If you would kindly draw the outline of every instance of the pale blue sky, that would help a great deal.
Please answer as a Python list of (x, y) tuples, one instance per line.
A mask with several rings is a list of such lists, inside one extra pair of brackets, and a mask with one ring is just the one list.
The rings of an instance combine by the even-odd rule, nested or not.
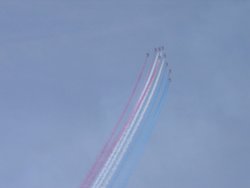
[(249, 87), (250, 75), (250, 21), (250, 0), (222, 1), (179, 1), (158, 0), (124, 1), (109, 1), (23, 0), (0, 0), (0, 187), (9, 188), (78, 188), (84, 176), (115, 123), (126, 101), (146, 53), (156, 46), (164, 44), (167, 49), (167, 55), (173, 69), (173, 82), (169, 90), (167, 102), (152, 138), (129, 184), (129, 188), (236, 188), (250, 188), (250, 91)]

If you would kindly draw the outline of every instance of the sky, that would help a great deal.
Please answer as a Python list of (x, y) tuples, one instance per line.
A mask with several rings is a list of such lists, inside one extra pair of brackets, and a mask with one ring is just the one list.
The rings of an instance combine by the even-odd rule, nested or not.
[(150, 141), (128, 184), (128, 188), (212, 188), (250, 188), (250, 120), (249, 116), (250, 106), (250, 90), (249, 86), (250, 74), (250, 21), (250, 0), (214, 0), (210, 1), (158, 0), (97, 1), (77, 0), (0, 0), (0, 187), (9, 188), (79, 188), (84, 177), (102, 147), (124, 106), (140, 68), (144, 61), (146, 52), (153, 53), (153, 47), (165, 45), (168, 60), (173, 70), (173, 81), (169, 89), (167, 100)]

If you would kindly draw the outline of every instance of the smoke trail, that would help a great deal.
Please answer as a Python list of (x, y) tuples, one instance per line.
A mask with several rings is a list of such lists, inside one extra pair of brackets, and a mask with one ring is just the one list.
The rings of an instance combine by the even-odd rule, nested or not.
[[(119, 157), (120, 150), (124, 149), (123, 148), (124, 143), (126, 143), (127, 137), (129, 137), (130, 132), (133, 128), (135, 123), (136, 123), (137, 120), (138, 122), (138, 117), (142, 116), (139, 114), (143, 113), (141, 112), (146, 110), (141, 110), (145, 108), (143, 107), (141, 107), (139, 111), (138, 112), (138, 116), (136, 116), (128, 129), (123, 136), (126, 138), (124, 138), (120, 141), (121, 143), (119, 147), (118, 145), (118, 149), (116, 151), (117, 154), (115, 156), (113, 160), (114, 161), (114, 162), (111, 163), (112, 166), (113, 164), (114, 166), (115, 161), (114, 160), (118, 160), (115, 158)], [(148, 97), (149, 89), (147, 93), (147, 94), (144, 99), (142, 105), (143, 106), (144, 106), (144, 102)], [(112, 168), (111, 166), (108, 172), (108, 173), (112, 172)], [(152, 85), (152, 84), (153, 83), (149, 84)], [(152, 81), (154, 81), (153, 79)]]
[[(128, 151), (124, 157), (123, 158), (121, 164), (119, 164), (118, 170), (114, 176), (113, 176), (111, 181), (109, 185), (110, 188), (117, 188), (115, 187), (123, 188), (127, 186), (128, 180), (131, 176), (134, 170), (139, 159), (143, 153), (143, 152), (151, 134), (152, 134), (154, 128), (156, 124), (156, 119), (157, 121), (161, 109), (165, 99), (169, 84), (168, 79), (167, 81), (166, 77), (164, 73), (161, 79), (161, 84), (159, 85), (157, 93), (155, 95), (153, 103), (148, 110), (147, 114), (148, 118), (144, 119), (143, 126), (140, 127), (135, 136), (133, 141)], [(132, 147), (133, 144), (133, 149)]]
[(109, 157), (108, 160), (105, 164), (102, 170), (96, 180), (93, 186), (94, 187), (99, 184), (99, 181), (102, 181), (103, 176), (105, 176), (106, 172), (110, 167), (110, 163), (115, 154), (116, 150), (113, 149), (115, 145), (120, 139), (124, 132), (127, 128), (132, 120), (134, 120), (133, 118), (138, 115), (138, 109), (141, 108), (141, 104), (143, 101), (151, 83), (152, 83), (153, 77), (156, 73), (155, 70), (158, 59), (159, 53), (157, 53), (156, 56), (155, 60), (153, 64), (153, 66), (150, 72), (150, 74), (146, 83), (144, 87), (138, 102), (137, 103), (135, 109), (134, 109), (132, 114), (129, 119), (128, 123), (123, 127), (123, 130), (122, 130), (120, 135), (116, 141), (116, 143), (115, 141), (112, 148), (112, 152)]
[[(114, 163), (113, 168), (112, 167), (109, 173), (111, 173), (107, 176), (106, 181), (103, 182), (104, 187), (106, 187), (108, 184), (119, 164), (122, 158), (126, 152), (137, 130), (140, 125), (141, 122), (150, 103), (152, 99), (153, 95), (155, 92), (156, 87), (158, 84), (164, 64), (164, 62), (162, 63), (153, 87), (150, 94), (148, 99), (142, 112), (137, 122), (134, 127), (134, 129), (131, 125), (131, 132), (130, 136), (128, 132), (127, 136), (128, 134), (129, 138), (128, 136), (127, 141), (125, 138), (124, 141), (125, 142), (123, 148), (121, 145), (120, 149), (121, 151), (120, 156), (118, 153), (117, 155), (117, 159)], [(130, 130), (127, 131), (130, 132)]]
[[(110, 162), (111, 160), (111, 166), (112, 164), (112, 159), (116, 154), (116, 150), (113, 149), (111, 154), (107, 162), (106, 163), (104, 168), (102, 172), (101, 171), (101, 175), (99, 175), (99, 178), (102, 178), (102, 173), (104, 173), (105, 175), (106, 171), (110, 170), (109, 169)], [(128, 122), (121, 132), (120, 136), (119, 137), (115, 143), (114, 144), (113, 148), (116, 147), (118, 146), (116, 144), (121, 141), (120, 139), (123, 135), (123, 134), (129, 125), (130, 121), (134, 119), (132, 119), (131, 120), (131, 115), (130, 118)], [(141, 97), (141, 99), (136, 106), (137, 106), (133, 113), (133, 114), (132, 118), (133, 118), (134, 114), (134, 113), (138, 111), (138, 107), (142, 107), (139, 105), (141, 105), (142, 99), (144, 99), (146, 92), (147, 94), (148, 86), (145, 93), (144, 91), (144, 93)], [(95, 182), (98, 182), (98, 178), (97, 181)], [(106, 166), (106, 170), (105, 168)]]
[(148, 59), (148, 55), (147, 55), (144, 63), (137, 78), (134, 86), (127, 102), (119, 118), (112, 131), (111, 135), (105, 144), (100, 154), (97, 158), (96, 161), (87, 175), (81, 187), (83, 188), (87, 188), (91, 183), (103, 165), (103, 160), (104, 162), (107, 155), (108, 155), (107, 151), (110, 146), (110, 145), (114, 139), (115, 135), (117, 132), (119, 126), (124, 118), (125, 115), (132, 100), (133, 99), (141, 79), (146, 67)]
[(136, 132), (134, 137), (131, 142), (131, 146), (128, 149), (126, 153), (123, 157), (120, 163), (117, 168), (116, 173), (114, 173), (114, 175), (111, 180), (108, 187), (119, 187), (120, 188), (121, 183), (121, 179), (125, 179), (124, 174), (124, 172), (126, 172), (129, 164), (130, 166), (133, 160), (134, 162), (134, 153), (138, 151), (136, 150), (139, 150), (138, 141), (141, 137), (144, 129), (148, 129), (148, 122), (151, 118), (154, 107), (155, 109), (156, 104), (159, 99), (159, 96), (161, 92), (163, 85), (165, 82), (164, 78), (162, 75), (161, 80), (159, 86), (158, 85), (154, 96), (152, 99), (152, 101), (147, 110), (146, 109), (145, 117), (142, 121), (140, 126)]

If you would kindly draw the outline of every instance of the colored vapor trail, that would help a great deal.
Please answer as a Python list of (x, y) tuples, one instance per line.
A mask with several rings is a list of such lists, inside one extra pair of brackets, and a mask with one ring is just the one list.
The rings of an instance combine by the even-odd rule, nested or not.
[(129, 107), (135, 95), (136, 91), (137, 90), (142, 77), (146, 67), (148, 59), (148, 56), (147, 56), (138, 76), (132, 91), (129, 97), (128, 101), (125, 106), (117, 122), (112, 131), (111, 135), (105, 144), (101, 152), (97, 158), (95, 163), (89, 171), (85, 179), (83, 185), (82, 183), (82, 188), (85, 188), (90, 187), (91, 182), (95, 179), (95, 177), (104, 164), (108, 156), (109, 152), (112, 148), (111, 147), (111, 143), (114, 142), (115, 137), (122, 122), (123, 121)]
[[(170, 75), (171, 71), (168, 67), (168, 63), (166, 61), (166, 55), (163, 51), (164, 47), (155, 49), (155, 55), (154, 60), (150, 63), (149, 58), (149, 54), (147, 54), (145, 61), (140, 71), (128, 100), (123, 111), (122, 112), (107, 141), (92, 167), (89, 171), (80, 188), (96, 188), (119, 187), (125, 187), (129, 177), (141, 154), (149, 137), (152, 132), (161, 109), (163, 102), (166, 97), (167, 91), (171, 80)], [(128, 109), (133, 106), (130, 113)], [(132, 103), (132, 101), (136, 101), (134, 105)], [(141, 91), (138, 90), (141, 86)], [(139, 95), (138, 99), (135, 98)]]

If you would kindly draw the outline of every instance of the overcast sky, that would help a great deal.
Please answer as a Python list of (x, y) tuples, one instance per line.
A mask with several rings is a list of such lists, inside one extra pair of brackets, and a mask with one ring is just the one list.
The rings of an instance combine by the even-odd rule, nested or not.
[(167, 58), (173, 68), (173, 81), (169, 91), (167, 101), (149, 144), (129, 183), (129, 188), (250, 188), (250, 182), (250, 65), (250, 1), (246, 0), (205, 1), (155, 0), (102, 1), (58, 0), (0, 0), (0, 188), (78, 188), (85, 174), (90, 167), (110, 132), (123, 108), (147, 52), (151, 52), (154, 47), (164, 44), (167, 50)]

